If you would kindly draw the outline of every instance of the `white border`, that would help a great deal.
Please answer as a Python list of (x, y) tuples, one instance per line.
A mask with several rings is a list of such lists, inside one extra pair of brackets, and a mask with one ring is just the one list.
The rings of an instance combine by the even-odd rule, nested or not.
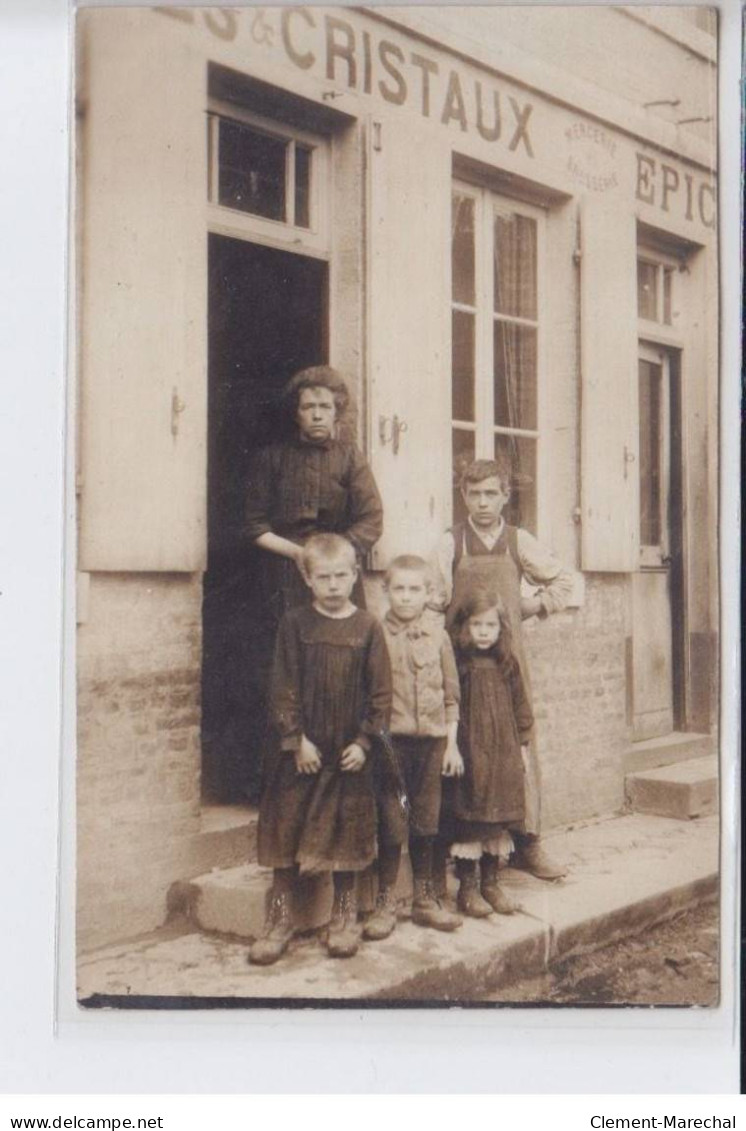
[[(79, 1093), (250, 1092), (733, 1093), (739, 1089), (735, 967), (737, 858), (736, 767), (738, 744), (738, 436), (740, 291), (739, 262), (740, 10), (736, 0), (721, 7), (721, 204), (724, 301), (722, 307), (722, 546), (723, 746), (729, 762), (724, 778), (723, 876), (725, 887), (723, 1004), (719, 1010), (544, 1010), (364, 1012), (256, 1012), (140, 1015), (75, 1013), (62, 993), (60, 1020), (55, 1029), (55, 904), (59, 786), (63, 475), (65, 312), (68, 171), (69, 15), (66, 0), (0, 0), (0, 32), (3, 42), (1, 137), (6, 163), (0, 183), (2, 210), (0, 369), (6, 379), (0, 423), (0, 698), (0, 724), (4, 926), (0, 932), (0, 964), (4, 985), (0, 1007), (0, 1090), (8, 1092)], [(73, 766), (65, 759), (62, 796), (65, 829), (71, 830)], [(66, 835), (62, 856), (62, 889), (72, 891), (72, 840)], [(66, 748), (72, 749), (72, 683), (64, 686)], [(74, 624), (65, 628), (67, 672), (71, 670)], [(71, 985), (71, 954), (62, 954), (62, 985)], [(72, 938), (69, 917), (61, 938)]]

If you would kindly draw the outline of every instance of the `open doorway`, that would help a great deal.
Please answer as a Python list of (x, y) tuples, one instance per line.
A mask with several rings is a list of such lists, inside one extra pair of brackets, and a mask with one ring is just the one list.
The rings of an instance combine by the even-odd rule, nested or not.
[(282, 434), (281, 393), (288, 378), (298, 369), (328, 361), (327, 322), (328, 267), (324, 261), (214, 234), (209, 236), (208, 469), (208, 565), (204, 580), (202, 696), (202, 790), (204, 799), (216, 803), (244, 803), (257, 800), (265, 731), (267, 678), (266, 663), (267, 641), (261, 639), (261, 618), (256, 617), (257, 577), (263, 566), (263, 553), (246, 544), (243, 529), (247, 469), (257, 449)]

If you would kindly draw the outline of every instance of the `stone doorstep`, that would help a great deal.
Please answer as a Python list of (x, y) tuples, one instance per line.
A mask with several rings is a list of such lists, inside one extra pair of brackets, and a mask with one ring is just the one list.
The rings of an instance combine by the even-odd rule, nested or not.
[[(506, 987), (519, 978), (535, 976), (571, 954), (593, 950), (651, 926), (718, 894), (719, 822), (715, 816), (685, 823), (660, 817), (631, 814), (546, 837), (547, 847), (570, 866), (566, 880), (549, 885), (509, 868), (502, 874), (505, 887), (522, 905), (523, 913), (467, 921), (453, 935), (424, 930), (403, 919), (389, 940), (362, 945), (356, 957), (341, 962), (326, 956), (316, 935), (295, 938), (288, 953), (275, 967), (259, 968), (246, 964), (246, 941), (195, 930), (173, 938), (173, 929), (130, 944), (122, 943), (87, 955), (79, 961), (79, 999), (84, 1000), (100, 995), (184, 996), (194, 998), (238, 998), (248, 1001), (374, 1000), (378, 1002), (439, 1002), (478, 1001), (484, 994)], [(243, 876), (244, 903), (262, 911), (267, 879), (257, 872)], [(218, 887), (229, 888), (228, 878), (213, 875), (201, 915), (216, 915), (219, 901), (209, 904)], [(242, 911), (235, 911), (232, 922), (243, 931)]]
[(625, 794), (628, 802), (634, 811), (686, 820), (696, 817), (711, 815), (718, 811), (718, 763), (715, 755), (627, 775), (625, 782)]
[(714, 735), (691, 732), (674, 732), (665, 736), (632, 743), (625, 752), (623, 760), (624, 775), (649, 770), (711, 755), (716, 749), (716, 739)]

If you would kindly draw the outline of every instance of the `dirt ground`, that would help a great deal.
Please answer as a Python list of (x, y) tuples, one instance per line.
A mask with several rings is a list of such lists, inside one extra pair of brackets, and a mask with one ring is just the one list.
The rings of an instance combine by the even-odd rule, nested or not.
[(504, 987), (489, 1000), (504, 1002), (591, 1006), (624, 1004), (681, 1006), (686, 1005), (712, 1006), (717, 1004), (719, 989), (719, 930), (717, 904), (711, 903), (682, 914), (661, 925), (590, 954), (574, 957), (560, 963), (549, 973)]

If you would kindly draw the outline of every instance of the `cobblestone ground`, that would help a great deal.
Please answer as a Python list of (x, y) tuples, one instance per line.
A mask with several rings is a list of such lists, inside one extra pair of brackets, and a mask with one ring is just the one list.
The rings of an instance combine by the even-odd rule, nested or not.
[(578, 1004), (596, 1006), (626, 1004), (683, 1006), (687, 1005), (712, 1006), (717, 1004), (719, 989), (719, 937), (718, 910), (716, 904), (706, 904), (683, 914), (668, 922), (593, 953), (574, 957), (560, 963), (549, 973), (505, 987), (488, 998), (492, 1001), (554, 1005)]

